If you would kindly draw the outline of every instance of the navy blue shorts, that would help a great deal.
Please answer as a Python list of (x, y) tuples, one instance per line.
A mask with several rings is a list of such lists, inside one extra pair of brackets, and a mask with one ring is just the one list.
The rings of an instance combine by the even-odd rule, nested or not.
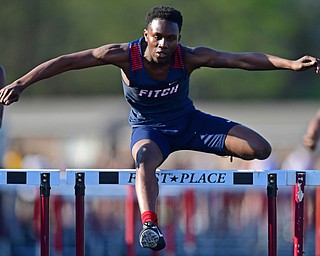
[(231, 128), (238, 124), (238, 123), (219, 117), (204, 113), (198, 110), (195, 110), (188, 116), (182, 119), (167, 123), (166, 125), (144, 125), (133, 127), (131, 141), (131, 149), (136, 142), (142, 139), (149, 139), (156, 143), (162, 152), (163, 157), (163, 161), (168, 157), (170, 153), (180, 150), (190, 150), (211, 153), (221, 156), (225, 156), (225, 142), (226, 136)]

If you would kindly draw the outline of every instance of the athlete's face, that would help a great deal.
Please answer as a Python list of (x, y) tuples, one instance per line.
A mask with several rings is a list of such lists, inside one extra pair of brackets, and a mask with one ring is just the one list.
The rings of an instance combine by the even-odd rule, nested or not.
[(172, 56), (177, 46), (181, 36), (180, 36), (178, 24), (166, 20), (154, 19), (144, 31), (144, 35), (147, 45), (146, 58), (157, 63), (163, 63), (170, 62)]

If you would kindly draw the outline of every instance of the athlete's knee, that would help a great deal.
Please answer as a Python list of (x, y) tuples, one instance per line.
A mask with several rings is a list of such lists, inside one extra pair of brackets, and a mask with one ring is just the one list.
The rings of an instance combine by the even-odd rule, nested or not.
[(147, 149), (146, 146), (141, 146), (138, 150), (136, 154), (135, 166), (136, 168), (140, 168), (140, 165), (145, 162), (147, 157), (146, 156)]
[(253, 159), (263, 160), (267, 159), (270, 155), (272, 150), (271, 146), (267, 141), (262, 138), (262, 139), (257, 140), (253, 140), (244, 144), (237, 148), (237, 150), (233, 151), (233, 155), (232, 153), (229, 154), (242, 158), (240, 159), (249, 160), (255, 160)]
[(271, 145), (266, 141), (265, 140), (259, 143), (258, 144), (254, 150), (254, 158), (258, 159), (259, 160), (264, 160), (268, 158), (271, 155), (272, 149)]
[(156, 168), (159, 164), (161, 160), (157, 153), (155, 152), (157, 152), (153, 147), (153, 146), (149, 144), (145, 144), (141, 146), (137, 151), (135, 159), (135, 166), (136, 168), (140, 168), (141, 164), (146, 165), (151, 168)]

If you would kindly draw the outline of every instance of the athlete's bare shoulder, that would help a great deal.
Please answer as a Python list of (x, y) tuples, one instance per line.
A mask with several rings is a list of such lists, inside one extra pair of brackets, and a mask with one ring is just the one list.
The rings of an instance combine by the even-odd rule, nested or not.
[(117, 66), (121, 68), (123, 68), (124, 65), (129, 64), (128, 44), (126, 43), (120, 43), (118, 44), (107, 44), (99, 47), (93, 50), (93, 53), (95, 57), (106, 64), (112, 64)]
[(204, 66), (207, 66), (208, 62), (218, 56), (219, 52), (213, 49), (206, 47), (201, 46), (197, 47), (192, 47), (184, 46), (182, 45), (183, 50), (184, 54), (184, 58), (187, 68), (190, 74), (193, 70), (194, 70)]

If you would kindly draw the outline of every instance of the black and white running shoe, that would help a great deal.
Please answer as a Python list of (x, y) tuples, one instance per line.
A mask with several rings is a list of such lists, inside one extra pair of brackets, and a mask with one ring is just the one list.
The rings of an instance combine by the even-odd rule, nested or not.
[(145, 248), (149, 248), (155, 251), (158, 251), (163, 249), (166, 245), (164, 238), (159, 228), (152, 222), (145, 222), (143, 225), (143, 229), (140, 233), (139, 236), (139, 240), (141, 247)]

